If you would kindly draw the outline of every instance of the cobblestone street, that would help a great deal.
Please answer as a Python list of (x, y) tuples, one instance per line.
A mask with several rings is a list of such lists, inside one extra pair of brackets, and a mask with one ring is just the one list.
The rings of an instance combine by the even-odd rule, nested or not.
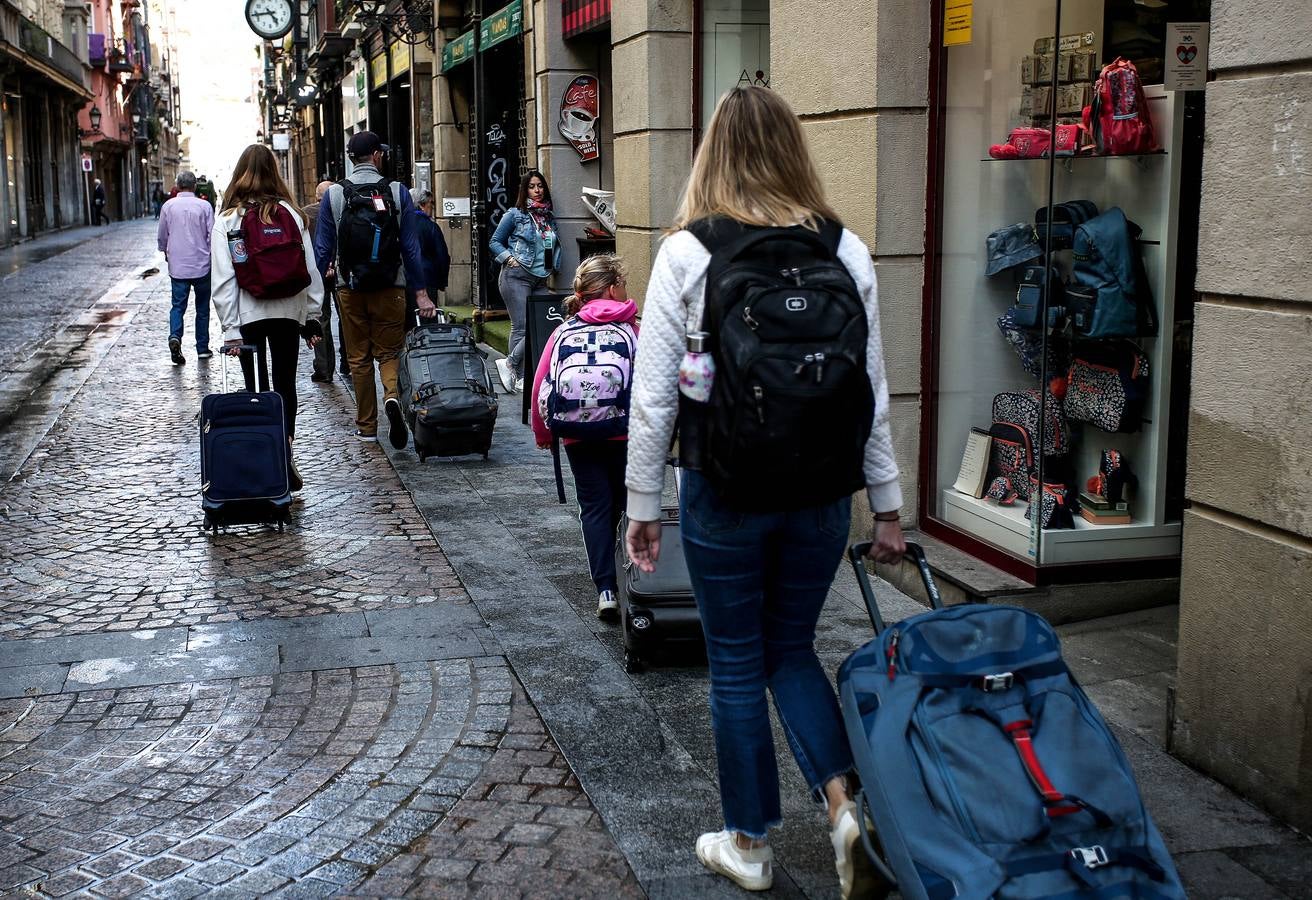
[[(308, 482), (286, 533), (238, 528), (211, 538), (200, 529), (196, 419), (201, 396), (219, 388), (220, 358), (173, 367), (166, 352), (168, 279), (147, 280), (130, 298), (140, 310), (47, 433), (30, 436), (33, 449), (0, 493), (0, 877), (0, 894), (186, 897), (206, 892), (236, 896), (398, 895), (515, 897), (524, 892), (584, 896), (639, 896), (637, 883), (380, 447), (349, 440), (351, 420), (341, 388), (303, 384), (296, 456)], [(150, 243), (135, 234), (118, 247), (141, 269), (153, 263)]]
[[(168, 287), (146, 229), (130, 222), (108, 247), (120, 262), (89, 311), (68, 311), (85, 329), (23, 402), (0, 443), (0, 897), (221, 896), (712, 898), (745, 896), (699, 864), (692, 850), (698, 832), (721, 826), (706, 669), (695, 650), (635, 675), (624, 671), (619, 628), (598, 620), (574, 504), (558, 505), (550, 460), (519, 421), (518, 397), (503, 402), (491, 458), (431, 459), (351, 439), (352, 400), (340, 381), (314, 385), (302, 354), (296, 456), (306, 481), (286, 532), (241, 527), (212, 537), (201, 529), (197, 419), (201, 396), (221, 388), (221, 358), (172, 366), (166, 348)], [(1060, 626), (1065, 657), (1121, 741), (1192, 898), (1312, 898), (1312, 852), (1306, 838), (1168, 754), (1165, 710), (1174, 682), (1179, 610), (1165, 607)], [(796, 765), (782, 761), (784, 825), (772, 833), (776, 897), (836, 897), (832, 848)], [(816, 650), (830, 675), (871, 633), (854, 577), (840, 570), (818, 628)], [(896, 621), (924, 608), (882, 580), (877, 585), (885, 615)], [(29, 265), (59, 269), (58, 255)]]

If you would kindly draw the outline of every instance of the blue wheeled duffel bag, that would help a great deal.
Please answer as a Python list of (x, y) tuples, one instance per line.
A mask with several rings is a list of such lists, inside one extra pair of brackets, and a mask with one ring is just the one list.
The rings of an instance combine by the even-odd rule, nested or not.
[(943, 607), (922, 549), (909, 543), (908, 554), (919, 568), (935, 609), (885, 628), (863, 561), (871, 545), (859, 543), (848, 552), (878, 636), (844, 661), (838, 676), (841, 710), (862, 786), (857, 802), (874, 824), (873, 836), (860, 815), (866, 852), (907, 900), (1035, 900), (1040, 897), (1086, 900), (1182, 900), (1186, 896), (1168, 851), (1142, 801), (1129, 763), (1106, 723), (1065, 666), (1056, 633), (1040, 615), (1016, 607), (977, 604)]

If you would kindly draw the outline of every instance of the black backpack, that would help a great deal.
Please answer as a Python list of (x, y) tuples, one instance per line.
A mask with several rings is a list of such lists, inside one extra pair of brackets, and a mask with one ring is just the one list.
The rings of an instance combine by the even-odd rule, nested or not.
[[(362, 291), (374, 291), (393, 287), (401, 261), (399, 211), (394, 200), (390, 181), (385, 180), (360, 186), (347, 181), (340, 182), (343, 192), (343, 209), (338, 225), (339, 274), (346, 289)], [(376, 202), (381, 199), (384, 210), (379, 210)]]
[(811, 507), (849, 496), (864, 487), (863, 459), (874, 416), (874, 396), (866, 365), (868, 329), (865, 307), (855, 282), (837, 256), (843, 226), (826, 220), (819, 233), (800, 226), (789, 228), (750, 227), (720, 217), (695, 223), (688, 230), (712, 252), (706, 279), (703, 325), (717, 366), (710, 402), (697, 405), (681, 394), (680, 434), (694, 430), (695, 458), (684, 463), (701, 470), (728, 504), (744, 511), (777, 511)]

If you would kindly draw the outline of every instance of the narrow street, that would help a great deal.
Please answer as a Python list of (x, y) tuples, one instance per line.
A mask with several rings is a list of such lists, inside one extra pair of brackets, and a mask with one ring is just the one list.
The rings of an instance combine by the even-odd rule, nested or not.
[[(202, 395), (220, 389), (221, 358), (173, 367), (166, 354), (168, 278), (137, 278), (130, 293), (114, 294), (114, 284), (158, 264), (149, 229), (136, 222), (100, 239), (95, 252), (117, 262), (103, 274), (110, 320), (94, 354), (72, 354), (19, 406), (0, 456), (14, 476), (0, 486), (0, 896), (158, 896), (716, 897), (742, 894), (698, 865), (691, 848), (698, 832), (720, 825), (705, 670), (699, 659), (626, 675), (616, 626), (598, 622), (574, 507), (557, 505), (549, 460), (518, 421), (518, 396), (503, 403), (491, 459), (429, 460), (351, 439), (351, 400), (341, 381), (313, 385), (303, 354), (296, 455), (307, 482), (286, 533), (240, 528), (212, 537), (200, 528), (197, 415)], [(1068, 659), (1125, 747), (1193, 898), (1312, 897), (1308, 841), (1164, 751), (1165, 696), (1174, 679), (1175, 609), (1167, 608), (1061, 628)], [(795, 766), (784, 760), (785, 826), (774, 836), (776, 896), (836, 897), (832, 851)], [(830, 671), (870, 634), (854, 581), (842, 571), (822, 620), (817, 646)], [(895, 619), (920, 606), (882, 582), (877, 586)], [(20, 298), (26, 266), (3, 283)], [(26, 293), (39, 298), (49, 289), (43, 272)], [(43, 328), (54, 335), (63, 323), (52, 310)], [(69, 304), (63, 322), (83, 315)]]

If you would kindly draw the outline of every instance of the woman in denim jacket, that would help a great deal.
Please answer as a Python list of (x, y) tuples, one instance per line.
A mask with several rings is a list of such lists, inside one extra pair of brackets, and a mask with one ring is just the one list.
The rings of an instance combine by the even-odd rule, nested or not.
[(521, 182), (516, 205), (505, 212), (490, 241), (490, 250), (502, 267), (498, 282), (499, 289), (511, 319), (511, 328), (507, 357), (496, 362), (497, 373), (507, 392), (522, 389), (527, 296), (543, 285), (560, 264), (560, 249), (549, 188), (541, 171), (530, 170)]

